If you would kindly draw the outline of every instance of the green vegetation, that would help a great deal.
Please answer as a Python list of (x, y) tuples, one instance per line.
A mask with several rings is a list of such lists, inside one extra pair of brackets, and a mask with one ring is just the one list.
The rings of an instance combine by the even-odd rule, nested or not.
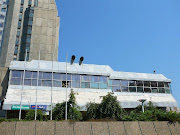
[(104, 95), (103, 98), (100, 104), (94, 103), (89, 103), (86, 105), (87, 109), (87, 118), (90, 119), (98, 119), (109, 118), (115, 120), (121, 120), (121, 119), (122, 110), (119, 101), (118, 103), (117, 97), (112, 95), (112, 93), (108, 93), (105, 97)]
[(176, 122), (180, 122), (180, 113), (169, 111), (171, 112), (164, 111), (160, 109), (159, 109), (155, 106), (151, 103), (153, 102), (149, 102), (149, 104), (145, 106), (145, 111), (143, 114), (141, 107), (142, 109), (142, 106), (138, 106), (134, 111), (130, 111), (132, 112), (128, 115), (129, 114), (124, 114), (122, 120), (125, 121), (165, 121)]
[[(35, 110), (30, 110), (26, 113), (25, 120), (34, 120), (35, 116)], [(37, 110), (37, 118), (36, 116), (37, 120), (42, 121), (43, 119), (43, 114), (41, 110)]]
[[(68, 120), (78, 120), (76, 121), (82, 120), (82, 115), (80, 111), (79, 112), (80, 107), (78, 106), (76, 102), (75, 94), (72, 89), (71, 92), (69, 96), (69, 100), (67, 102), (67, 114), (68, 114), (67, 116)], [(53, 110), (53, 119), (58, 120), (64, 120), (65, 118), (65, 110), (66, 102), (62, 102), (64, 103), (60, 103), (56, 104), (55, 108)]]
[[(159, 109), (150, 102), (146, 105), (144, 106), (145, 110), (144, 114), (142, 111), (142, 106), (139, 106), (135, 109), (129, 114), (123, 109), (121, 107), (119, 101), (118, 101), (116, 96), (115, 96), (111, 93), (109, 93), (105, 96), (101, 97), (103, 98), (101, 102), (102, 103), (89, 103), (86, 105), (87, 111), (82, 113), (78, 110), (81, 108), (77, 105), (76, 100), (75, 94), (72, 89), (71, 92), (69, 96), (69, 100), (67, 102), (67, 111), (68, 117), (67, 115), (68, 120), (78, 121), (82, 120), (84, 121), (88, 120), (95, 121), (143, 121), (160, 121), (179, 122), (180, 124), (180, 113), (169, 111), (171, 112), (169, 112)], [(66, 102), (62, 102), (62, 103), (55, 104), (57, 105), (53, 108), (53, 119), (56, 120), (64, 120), (65, 118), (65, 110)], [(35, 112), (35, 110), (29, 110), (26, 115), (24, 120), (21, 121), (27, 121), (34, 120)], [(43, 115), (42, 111), (41, 110), (37, 110), (37, 120), (44, 121), (49, 120), (49, 116)], [(0, 123), (3, 121), (18, 121), (18, 119), (8, 119), (0, 118)]]

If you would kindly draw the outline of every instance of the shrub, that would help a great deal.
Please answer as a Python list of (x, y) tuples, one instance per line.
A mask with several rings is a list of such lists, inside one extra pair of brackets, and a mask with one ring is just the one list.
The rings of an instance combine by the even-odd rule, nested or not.
[[(28, 120), (34, 120), (35, 118), (35, 110), (28, 110), (28, 112), (26, 114), (25, 119)], [(42, 111), (37, 109), (37, 115), (36, 119), (40, 121), (44, 120), (43, 119), (43, 115)]]

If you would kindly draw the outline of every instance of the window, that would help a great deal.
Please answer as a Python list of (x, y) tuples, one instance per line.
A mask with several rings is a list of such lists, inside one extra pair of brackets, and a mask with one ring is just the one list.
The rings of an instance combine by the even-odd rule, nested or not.
[(0, 27), (3, 27), (5, 25), (2, 23), (0, 23)]
[(11, 78), (11, 85), (21, 85), (21, 79), (19, 78)]
[[(62, 80), (66, 80), (66, 74), (62, 74), (61, 77), (62, 75)], [(67, 80), (71, 80), (71, 75), (69, 74), (67, 74)]]
[(129, 86), (136, 86), (136, 81), (129, 81)]
[(137, 92), (139, 93), (143, 93), (144, 91), (143, 87), (137, 87)]
[(81, 84), (81, 88), (90, 88), (90, 86), (89, 82), (82, 82)]
[(158, 93), (158, 88), (152, 88), (152, 93)]
[(4, 19), (5, 17), (6, 16), (0, 15), (0, 19)]
[(82, 75), (82, 81), (90, 81), (89, 75)]
[(144, 82), (142, 81), (138, 81), (136, 82), (137, 86), (143, 86), (144, 84)]
[(53, 79), (60, 80), (61, 80), (61, 74), (57, 73), (53, 73)]
[(157, 87), (157, 82), (151, 82), (151, 87)]
[(20, 13), (24, 12), (23, 11), (23, 6), (21, 6), (20, 9)]
[(19, 20), (22, 20), (22, 14), (19, 14)]
[(25, 4), (24, 3), (24, 0), (21, 0), (21, 5)]
[(150, 88), (144, 88), (144, 92), (147, 93), (151, 93), (151, 92)]
[(29, 0), (28, 5), (29, 6), (31, 6), (32, 2), (32, 0)]
[(26, 71), (25, 74), (25, 78), (31, 78), (33, 72), (30, 71)]
[(0, 31), (0, 35), (2, 35), (2, 33), (4, 32)]
[(18, 29), (22, 28), (21, 27), (21, 22), (19, 20), (18, 25)]
[(73, 81), (72, 83), (72, 87), (75, 88), (80, 88), (80, 82)]
[(163, 88), (159, 88), (159, 93), (165, 93), (165, 89)]
[(149, 81), (145, 81), (144, 84), (145, 87), (150, 87), (150, 82)]
[(21, 78), (23, 74), (23, 71), (18, 71), (14, 70), (13, 72), (12, 70), (12, 77)]
[(44, 72), (43, 75), (43, 79), (45, 79), (52, 80), (52, 73), (48, 73)]
[(120, 86), (114, 86), (113, 88), (112, 86), (112, 91), (115, 92), (121, 92)]
[[(67, 81), (67, 87), (70, 88), (71, 86), (71, 82), (69, 81)], [(62, 81), (62, 87), (66, 87), (66, 81)]]
[(128, 86), (128, 81), (121, 80), (121, 86)]
[(129, 92), (136, 92), (136, 87), (129, 87)]
[(128, 92), (128, 87), (121, 87), (122, 92)]
[(91, 82), (91, 88), (96, 89), (100, 88), (99, 87), (99, 85), (100, 84), (96, 83)]
[(61, 86), (61, 81), (55, 80), (53, 82), (53, 86), (56, 87), (61, 87), (62, 85)]
[(6, 12), (6, 8), (2, 8), (1, 10), (2, 12)]
[(108, 86), (107, 83), (100, 83), (99, 86), (100, 89), (107, 89)]
[(50, 80), (42, 80), (42, 86), (46, 86), (51, 87), (52, 85), (52, 81)]

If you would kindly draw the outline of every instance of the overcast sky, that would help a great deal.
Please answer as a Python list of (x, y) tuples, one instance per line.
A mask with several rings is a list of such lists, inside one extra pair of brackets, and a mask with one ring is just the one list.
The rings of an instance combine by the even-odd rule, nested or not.
[(113, 70), (120, 71), (147, 73), (152, 73), (154, 69), (156, 72), (164, 75), (168, 78), (172, 80), (172, 87), (173, 95), (178, 102), (179, 107), (180, 105), (180, 89), (178, 85), (180, 85), (180, 7), (179, 9), (180, 1), (178, 0), (107, 0), (56, 0), (56, 2), (60, 18), (59, 52), (59, 61), (66, 61), (66, 51), (69, 55), (69, 61), (72, 54), (76, 55), (76, 61), (77, 63), (80, 56), (84, 56), (85, 60), (84, 63), (91, 64), (109, 65)]

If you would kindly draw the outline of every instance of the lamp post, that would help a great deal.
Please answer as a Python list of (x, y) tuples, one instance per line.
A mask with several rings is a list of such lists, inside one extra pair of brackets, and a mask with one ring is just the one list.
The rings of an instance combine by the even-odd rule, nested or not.
[(139, 99), (141, 100), (137, 100), (142, 103), (142, 111), (144, 114), (144, 102), (148, 99)]

